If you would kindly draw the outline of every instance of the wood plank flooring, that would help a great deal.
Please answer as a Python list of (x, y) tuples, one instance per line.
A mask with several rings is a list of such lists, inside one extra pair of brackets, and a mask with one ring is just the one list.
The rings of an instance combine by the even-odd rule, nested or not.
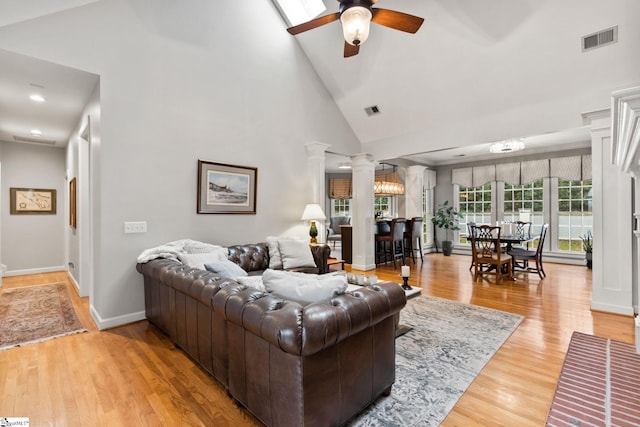
[[(235, 405), (223, 388), (154, 327), (143, 321), (101, 332), (97, 330), (90, 316), (88, 299), (78, 297), (65, 272), (3, 278), (3, 289), (62, 281), (67, 282), (81, 321), (88, 332), (21, 347), (0, 351), (0, 417), (28, 417), (34, 426), (136, 426), (141, 425), (162, 426), (260, 426), (259, 422), (245, 410)], [(517, 274), (516, 281), (497, 285), (487, 282), (474, 282), (469, 269), (469, 256), (430, 254), (415, 266), (411, 263), (412, 276), (408, 283), (422, 288), (425, 294), (524, 315), (525, 319), (472, 384), (445, 420), (442, 426), (543, 426), (545, 421), (572, 332), (576, 330), (629, 343), (635, 342), (632, 317), (590, 311), (591, 291), (591, 272), (584, 267), (548, 263), (544, 266), (548, 276), (543, 282), (534, 274)], [(382, 280), (400, 281), (399, 272), (388, 265), (366, 273), (375, 274)]]

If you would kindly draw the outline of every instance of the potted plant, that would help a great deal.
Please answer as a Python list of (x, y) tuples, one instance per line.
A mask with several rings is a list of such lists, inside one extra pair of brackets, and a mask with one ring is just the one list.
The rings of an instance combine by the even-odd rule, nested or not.
[(593, 239), (592, 232), (588, 230), (588, 232), (580, 236), (580, 238), (582, 241), (583, 251), (584, 249), (587, 268), (592, 269), (592, 261)]
[(445, 230), (445, 239), (442, 243), (442, 249), (445, 256), (451, 255), (453, 246), (453, 243), (450, 237), (450, 232), (459, 230), (459, 220), (464, 217), (459, 211), (455, 210), (453, 205), (449, 205), (448, 200), (438, 206), (434, 216), (431, 220), (433, 224), (437, 227)]

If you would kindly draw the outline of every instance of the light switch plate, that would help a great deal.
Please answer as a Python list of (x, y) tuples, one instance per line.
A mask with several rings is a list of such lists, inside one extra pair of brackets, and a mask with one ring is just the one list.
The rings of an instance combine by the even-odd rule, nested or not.
[(146, 233), (147, 231), (147, 225), (146, 221), (140, 221), (136, 222), (124, 222), (124, 234), (139, 233)]

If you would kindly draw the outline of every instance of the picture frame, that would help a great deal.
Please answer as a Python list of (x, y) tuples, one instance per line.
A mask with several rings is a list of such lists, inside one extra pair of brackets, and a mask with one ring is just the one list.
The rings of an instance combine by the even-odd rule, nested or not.
[(16, 187), (10, 187), (10, 214), (14, 215), (31, 214), (56, 214), (56, 189), (14, 188)]
[(77, 224), (76, 223), (76, 179), (75, 177), (70, 180), (69, 185), (69, 225), (75, 229)]
[(197, 209), (197, 214), (256, 214), (257, 178), (257, 168), (198, 160)]

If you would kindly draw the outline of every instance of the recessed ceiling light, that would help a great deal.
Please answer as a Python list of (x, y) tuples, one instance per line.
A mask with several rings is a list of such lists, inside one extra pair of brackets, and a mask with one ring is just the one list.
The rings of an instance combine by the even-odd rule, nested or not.
[(30, 132), (31, 135), (34, 136), (40, 136), (42, 135), (42, 131), (36, 129), (32, 129)]
[(46, 100), (44, 97), (38, 94), (32, 94), (31, 96), (30, 94), (30, 99), (36, 102), (45, 102)]
[(341, 169), (351, 169), (352, 167), (350, 162), (341, 162), (339, 163), (338, 164), (338, 168)]

